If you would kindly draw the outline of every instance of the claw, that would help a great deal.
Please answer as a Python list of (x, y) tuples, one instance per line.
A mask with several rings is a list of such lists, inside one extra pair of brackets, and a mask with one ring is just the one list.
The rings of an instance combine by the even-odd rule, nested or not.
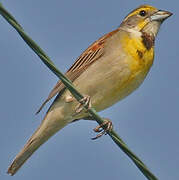
[(105, 119), (105, 120), (102, 124), (97, 126), (97, 127), (93, 129), (95, 133), (96, 132), (99, 133), (96, 137), (90, 139), (95, 140), (104, 135), (105, 135), (112, 130), (113, 126), (111, 121), (109, 119)]
[(90, 96), (86, 96), (79, 101), (80, 103), (76, 106), (75, 111), (77, 114), (81, 112), (83, 110), (83, 106), (88, 107), (86, 108), (91, 108), (91, 105)]

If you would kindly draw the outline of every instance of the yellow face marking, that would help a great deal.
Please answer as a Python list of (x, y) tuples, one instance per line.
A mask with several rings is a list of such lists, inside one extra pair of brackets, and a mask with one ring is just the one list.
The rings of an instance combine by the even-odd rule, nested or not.
[(137, 27), (139, 31), (140, 30), (144, 28), (149, 22), (149, 19), (148, 18), (144, 20), (142, 18), (140, 22), (139, 20)]

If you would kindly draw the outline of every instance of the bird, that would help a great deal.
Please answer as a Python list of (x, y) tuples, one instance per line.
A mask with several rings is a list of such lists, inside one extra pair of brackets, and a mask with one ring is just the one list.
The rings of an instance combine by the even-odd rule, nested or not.
[[(103, 110), (111, 106), (127, 96), (137, 89), (142, 84), (153, 64), (154, 56), (155, 40), (161, 25), (166, 19), (172, 15), (172, 13), (164, 10), (160, 10), (150, 5), (142, 5), (129, 13), (124, 19), (118, 28), (104, 35), (92, 44), (81, 54), (70, 68), (65, 74), (73, 83), (77, 90), (85, 96), (87, 104), (88, 103), (98, 112)], [(19, 169), (34, 152), (52, 136), (67, 125), (81, 119), (90, 119), (90, 115), (86, 110), (79, 107), (79, 103), (61, 81), (59, 80), (45, 101), (37, 112), (38, 114), (40, 112), (44, 105), (56, 95), (55, 101), (53, 101), (45, 115), (43, 120), (37, 129), (27, 142), (21, 151), (17, 155), (8, 169), (7, 174), (14, 175)], [(90, 103), (87, 100), (90, 99)]]

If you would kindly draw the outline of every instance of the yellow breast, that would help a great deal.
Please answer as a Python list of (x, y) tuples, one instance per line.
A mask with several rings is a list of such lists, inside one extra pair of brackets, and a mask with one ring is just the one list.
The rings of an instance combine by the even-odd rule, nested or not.
[(152, 47), (148, 50), (145, 46), (142, 41), (142, 39), (139, 35), (139, 37), (135, 36), (131, 36), (126, 34), (126, 35), (123, 39), (122, 37), (122, 42), (121, 42), (123, 49), (127, 55), (128, 55), (133, 58), (126, 58), (126, 60), (129, 65), (131, 70), (134, 75), (137, 73), (141, 72), (141, 71), (145, 73), (145, 71), (148, 71), (153, 63), (154, 55), (154, 47)]
[(116, 99), (120, 100), (124, 98), (137, 89), (144, 80), (149, 71), (151, 66), (152, 66), (154, 57), (154, 47), (151, 47), (149, 51), (142, 42), (142, 38), (138, 37), (132, 37), (127, 34), (125, 35), (124, 35), (121, 41), (122, 48), (126, 55), (125, 62), (125, 64), (128, 64), (129, 69), (130, 67), (130, 72), (131, 72), (129, 77), (122, 85), (121, 83), (117, 89), (114, 88), (114, 91), (110, 94), (112, 94), (112, 96), (116, 97)]
[[(104, 109), (119, 101), (127, 96), (137, 89), (144, 80), (147, 74), (148, 73), (153, 62), (154, 56), (154, 50), (153, 46), (150, 50), (147, 50), (142, 42), (142, 39), (138, 37), (139, 38), (131, 38), (126, 32), (126, 38), (125, 35), (121, 38), (120, 45), (123, 45), (122, 46), (121, 50), (124, 52), (119, 52), (125, 54), (124, 58), (122, 61), (123, 63), (119, 65), (121, 66), (128, 67), (130, 70), (130, 75), (123, 73), (119, 73), (118, 77), (115, 72), (115, 77), (112, 75), (116, 80), (117, 83), (110, 84), (110, 89), (108, 93), (102, 98), (98, 99), (94, 104), (95, 107), (97, 111), (103, 110)], [(107, 82), (103, 83), (107, 85)], [(104, 89), (108, 89), (105, 86)], [(113, 69), (115, 68), (110, 68)], [(120, 78), (118, 79), (115, 78)]]

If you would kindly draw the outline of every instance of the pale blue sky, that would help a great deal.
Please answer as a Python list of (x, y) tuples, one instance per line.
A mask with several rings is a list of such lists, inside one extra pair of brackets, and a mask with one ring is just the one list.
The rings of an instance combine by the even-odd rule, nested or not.
[[(49, 1), (37, 0), (24, 1), (16, 0), (0, 0), (3, 4), (16, 18), (26, 31), (47, 53), (61, 71), (65, 72), (79, 55), (95, 40), (104, 34), (111, 31), (120, 25), (123, 18), (133, 9), (142, 4), (148, 4), (153, 5), (160, 9), (164, 9), (175, 13), (163, 25), (156, 41), (156, 50), (155, 61), (150, 73), (140, 88), (135, 92), (124, 100), (118, 103), (112, 107), (100, 113), (101, 116), (110, 118), (113, 122), (115, 129), (129, 146), (146, 164), (153, 173), (161, 180), (175, 180), (179, 179), (179, 173), (178, 169), (179, 159), (179, 129), (179, 77), (178, 73), (179, 63), (178, 57), (179, 27), (179, 4), (178, 0), (169, 1), (113, 0), (89, 0), (60, 0)], [(1, 91), (0, 96), (0, 113), (1, 117), (0, 136), (1, 147), (0, 150), (0, 179), (4, 180), (59, 179), (63, 180), (82, 179), (88, 180), (95, 179), (99, 179), (144, 180), (145, 178), (131, 161), (112, 141), (107, 135), (96, 141), (89, 139), (95, 135), (92, 130), (97, 125), (96, 122), (82, 121), (67, 126), (53, 137), (37, 151), (26, 163), (13, 178), (6, 174), (7, 168), (15, 156), (24, 145), (27, 140), (40, 123), (50, 102), (39, 115), (35, 116), (36, 111), (53, 87), (57, 80), (56, 76), (52, 73), (42, 64), (40, 60), (25, 43), (10, 25), (0, 16), (0, 47), (1, 51), (0, 56), (1, 61), (0, 72)]]

